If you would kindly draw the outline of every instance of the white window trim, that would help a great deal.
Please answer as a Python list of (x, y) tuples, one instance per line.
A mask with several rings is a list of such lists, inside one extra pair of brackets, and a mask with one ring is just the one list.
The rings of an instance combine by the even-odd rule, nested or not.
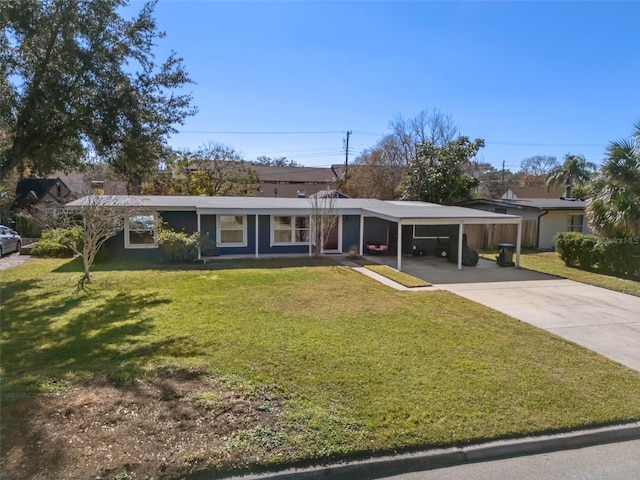
[[(216, 216), (216, 245), (220, 247), (247, 247), (247, 215), (220, 214)], [(223, 243), (221, 240), (221, 224), (220, 217), (225, 216), (243, 217), (243, 226), (242, 230), (243, 234), (243, 239), (241, 243), (236, 242), (234, 243)]]
[(124, 231), (125, 239), (125, 249), (147, 249), (158, 248), (158, 227), (157, 223), (158, 219), (158, 215), (154, 213), (154, 226), (153, 230), (154, 238), (154, 244), (135, 244), (130, 243), (130, 234), (129, 221), (131, 217), (138, 216), (134, 214), (127, 215), (125, 219)]
[[(311, 215), (271, 215), (270, 220), (270, 246), (282, 246), (309, 245), (313, 242)], [(293, 241), (287, 242), (276, 242), (275, 239), (275, 217), (291, 217), (292, 219), (290, 231), (290, 239)], [(301, 230), (306, 230), (308, 233), (308, 241), (296, 242), (294, 241), (296, 228), (295, 227), (296, 222), (295, 219), (299, 217), (303, 217), (308, 219), (308, 228)]]
[[(583, 233), (584, 231), (585, 219), (585, 215), (583, 214), (569, 214), (568, 217), (568, 231), (570, 232), (574, 232)], [(582, 223), (580, 224), (574, 224), (573, 222), (573, 218), (576, 217), (582, 217)], [(579, 227), (579, 230), (576, 229)]]

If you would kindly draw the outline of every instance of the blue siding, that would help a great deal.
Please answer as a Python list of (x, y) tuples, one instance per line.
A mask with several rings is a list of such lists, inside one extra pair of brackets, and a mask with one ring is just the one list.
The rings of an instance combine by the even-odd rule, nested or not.
[(167, 257), (161, 249), (157, 248), (127, 249), (124, 248), (124, 230), (113, 237), (106, 241), (102, 248), (105, 250), (106, 254), (109, 259), (128, 260), (140, 260), (153, 262), (166, 260)]
[(219, 246), (220, 254), (223, 255), (227, 254), (230, 255), (246, 255), (255, 254), (255, 215), (246, 215), (247, 229), (246, 236), (247, 234), (247, 245), (244, 247), (229, 247)]
[(352, 246), (358, 247), (360, 240), (360, 215), (344, 215), (342, 222), (342, 251), (347, 253)]
[(200, 222), (201, 234), (208, 235), (210, 240), (215, 241), (216, 239), (216, 219), (215, 215), (201, 215)]
[(170, 228), (178, 232), (183, 232), (190, 234), (197, 231), (197, 216), (195, 212), (164, 211), (166, 212), (158, 212), (163, 221)]
[(388, 244), (389, 236), (389, 226), (391, 222), (381, 219), (373, 217), (367, 217), (364, 221), (364, 241), (365, 245), (369, 242), (378, 242), (382, 244)]
[(309, 247), (307, 244), (303, 245), (292, 245), (272, 246), (270, 245), (271, 239), (271, 234), (270, 215), (259, 215), (259, 253), (262, 254), (290, 254), (288, 253), (304, 254), (309, 252)]

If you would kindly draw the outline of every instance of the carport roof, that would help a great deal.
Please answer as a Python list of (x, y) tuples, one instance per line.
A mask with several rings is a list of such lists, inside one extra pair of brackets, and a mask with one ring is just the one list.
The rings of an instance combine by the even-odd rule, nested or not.
[[(232, 212), (247, 214), (308, 214), (313, 208), (310, 198), (285, 198), (206, 196), (101, 196), (100, 203), (106, 206), (142, 207), (168, 211), (195, 211), (201, 214), (210, 214)], [(501, 214), (457, 206), (446, 206), (422, 202), (398, 201), (385, 201), (369, 199), (340, 198), (335, 200), (333, 207), (336, 212), (342, 214), (362, 214), (366, 216), (373, 216), (400, 223), (479, 223), (519, 223), (520, 216)], [(95, 197), (87, 196), (66, 205), (72, 208), (95, 203)]]

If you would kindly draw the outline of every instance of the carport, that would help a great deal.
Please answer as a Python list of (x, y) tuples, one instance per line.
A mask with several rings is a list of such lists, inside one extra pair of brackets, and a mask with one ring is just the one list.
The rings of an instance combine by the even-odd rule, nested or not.
[(515, 266), (519, 268), (520, 262), (521, 239), (522, 229), (522, 218), (518, 216), (501, 214), (454, 206), (446, 206), (422, 202), (387, 201), (385, 202), (376, 202), (374, 208), (364, 208), (360, 220), (360, 254), (363, 255), (364, 237), (364, 226), (365, 218), (372, 217), (383, 219), (397, 224), (398, 238), (397, 260), (396, 269), (402, 272), (402, 244), (403, 226), (430, 225), (434, 226), (449, 225), (457, 226), (458, 236), (458, 243), (457, 268), (462, 270), (463, 237), (466, 225), (507, 224), (517, 225), (517, 232), (515, 249), (516, 255)]

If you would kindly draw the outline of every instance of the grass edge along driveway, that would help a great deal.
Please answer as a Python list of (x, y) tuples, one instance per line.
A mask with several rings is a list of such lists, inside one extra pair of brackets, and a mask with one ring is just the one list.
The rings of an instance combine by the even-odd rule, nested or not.
[[(575, 267), (567, 267), (556, 252), (543, 252), (527, 251), (521, 253), (520, 264), (522, 268), (548, 274), (591, 285), (640, 297), (640, 278), (628, 278), (616, 276), (612, 274), (601, 273), (596, 270), (585, 270)], [(495, 261), (498, 252), (482, 252), (481, 256), (488, 260)]]
[(640, 374), (585, 349), (495, 311), (443, 291), (416, 293), (397, 292), (347, 268), (322, 260), (222, 261), (202, 266), (153, 269), (143, 265), (117, 265), (96, 268), (91, 292), (75, 294), (74, 287), (80, 271), (69, 261), (38, 259), (2, 274), (2, 391), (3, 409), (36, 395), (78, 388), (97, 375), (107, 376), (114, 385), (128, 385), (162, 366), (197, 366), (249, 396), (258, 391), (270, 390), (278, 410), (278, 425), (257, 431), (237, 432), (230, 436), (223, 453), (206, 461), (206, 469), (270, 465), (444, 446), (557, 431), (640, 419)]

